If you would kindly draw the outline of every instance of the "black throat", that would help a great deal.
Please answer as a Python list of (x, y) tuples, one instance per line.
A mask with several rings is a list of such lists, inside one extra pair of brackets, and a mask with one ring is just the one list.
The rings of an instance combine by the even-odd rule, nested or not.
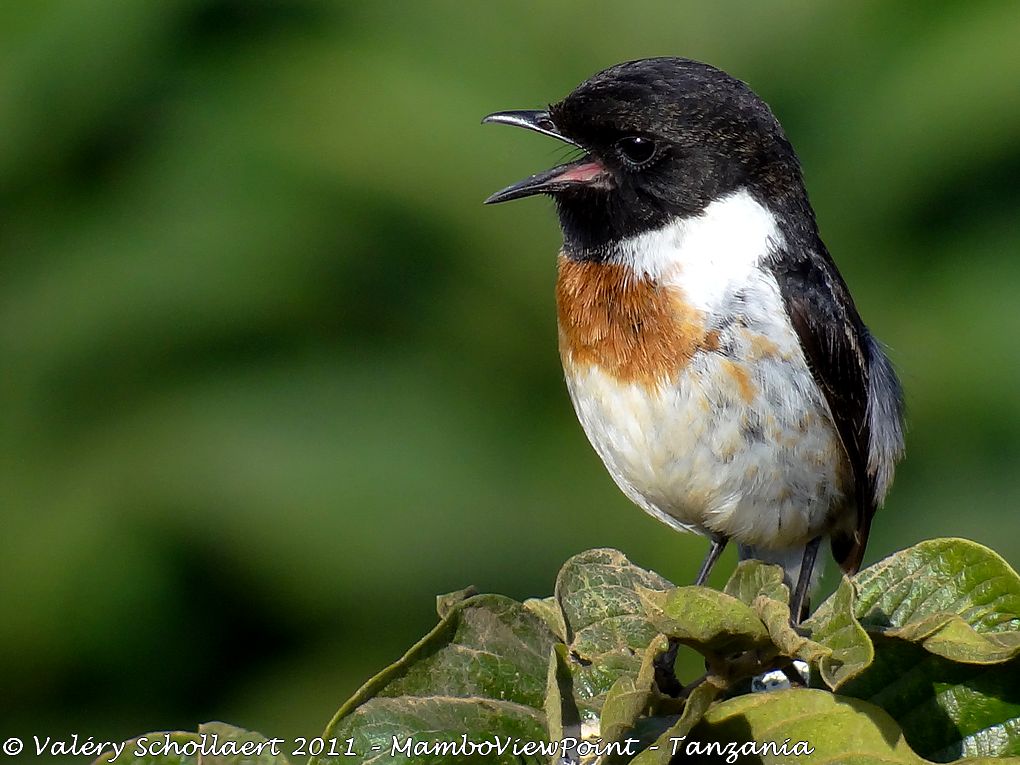
[(563, 249), (568, 256), (578, 261), (604, 261), (612, 255), (618, 242), (663, 227), (673, 220), (700, 214), (713, 200), (708, 199), (695, 204), (682, 204), (668, 205), (639, 203), (635, 200), (621, 198), (619, 194), (596, 189), (580, 189), (569, 194), (561, 194), (555, 198), (563, 239)]

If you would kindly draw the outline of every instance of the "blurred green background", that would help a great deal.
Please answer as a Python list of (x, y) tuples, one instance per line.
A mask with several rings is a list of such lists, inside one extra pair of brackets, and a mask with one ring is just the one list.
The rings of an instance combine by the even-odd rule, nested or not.
[(549, 593), (560, 562), (589, 546), (614, 546), (678, 582), (691, 580), (706, 546), (648, 519), (618, 493), (583, 437), (560, 380), (552, 292), (558, 228), (547, 200), (483, 209), (486, 194), (559, 160), (563, 147), (541, 136), (478, 124), (488, 111), (543, 106), (607, 64), (650, 55), (681, 54), (711, 62), (750, 82), (772, 105), (798, 148), (824, 236), (874, 331), (888, 344), (906, 385), (910, 413), (909, 456), (874, 530), (868, 562), (927, 537), (960, 534), (988, 544), (1020, 564), (1017, 467), (1020, 462), (1020, 226), (1017, 175), (1020, 170), (1020, 4), (1011, 2), (884, 2), (551, 3), (43, 0), (0, 5), (0, 604), (0, 733), (115, 737), (221, 719), (276, 735), (317, 735), (344, 697), (433, 625), (433, 595), (472, 584), (521, 598)]

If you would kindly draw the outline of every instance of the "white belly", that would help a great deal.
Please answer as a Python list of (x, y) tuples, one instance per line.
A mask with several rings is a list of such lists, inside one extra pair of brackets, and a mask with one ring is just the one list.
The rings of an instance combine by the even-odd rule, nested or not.
[(651, 388), (639, 382), (622, 383), (592, 364), (577, 364), (566, 351), (563, 360), (569, 393), (584, 430), (617, 484), (641, 508), (673, 527), (705, 533), (719, 533), (742, 544), (778, 549), (800, 546), (838, 523), (848, 521), (848, 470), (845, 454), (821, 393), (811, 376), (795, 334), (785, 319), (775, 282), (759, 271), (750, 289), (731, 305), (740, 307), (742, 314), (713, 318), (719, 333), (718, 349), (698, 352), (676, 377)]

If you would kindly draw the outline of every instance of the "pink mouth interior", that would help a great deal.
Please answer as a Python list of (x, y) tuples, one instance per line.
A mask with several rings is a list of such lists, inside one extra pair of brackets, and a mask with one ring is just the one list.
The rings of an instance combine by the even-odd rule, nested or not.
[(556, 177), (556, 181), (582, 182), (588, 182), (593, 180), (604, 173), (604, 167), (597, 162), (590, 162), (573, 167)]

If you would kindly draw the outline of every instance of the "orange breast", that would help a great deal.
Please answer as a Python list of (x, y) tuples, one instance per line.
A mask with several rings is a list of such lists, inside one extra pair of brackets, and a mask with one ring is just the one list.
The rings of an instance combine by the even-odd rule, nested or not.
[(698, 350), (715, 350), (718, 334), (707, 330), (704, 314), (686, 303), (679, 288), (663, 286), (637, 275), (628, 266), (576, 261), (560, 255), (557, 285), (557, 303), (561, 354), (565, 365), (595, 365), (622, 383), (636, 382), (650, 388), (675, 378)]

